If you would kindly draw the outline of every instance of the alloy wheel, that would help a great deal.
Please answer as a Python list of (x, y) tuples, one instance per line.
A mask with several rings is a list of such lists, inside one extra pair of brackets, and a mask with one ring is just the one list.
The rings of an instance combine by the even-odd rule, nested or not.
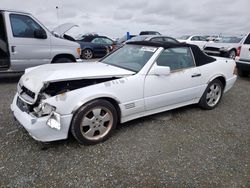
[(110, 110), (104, 107), (96, 107), (87, 112), (85, 116), (83, 118), (81, 124), (81, 132), (83, 136), (87, 139), (92, 140), (97, 140), (107, 135), (111, 128), (112, 128), (113, 120), (113, 116)]
[(83, 54), (84, 52), (84, 57), (87, 59), (91, 59), (93, 56), (93, 54), (91, 50), (87, 49), (88, 50), (84, 50)]
[(222, 93), (222, 89), (220, 85), (217, 83), (213, 83), (209, 88), (208, 92), (207, 90), (206, 98), (207, 104), (211, 107), (215, 106), (219, 101), (221, 97)]

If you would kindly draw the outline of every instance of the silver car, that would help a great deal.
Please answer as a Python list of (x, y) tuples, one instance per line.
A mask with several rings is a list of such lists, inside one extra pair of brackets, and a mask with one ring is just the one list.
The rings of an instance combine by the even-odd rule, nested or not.
[(228, 57), (234, 59), (236, 56), (237, 49), (240, 45), (243, 38), (244, 37), (222, 37), (218, 42), (212, 43), (207, 43), (204, 47), (203, 51), (208, 54), (211, 55), (215, 55), (224, 57)]

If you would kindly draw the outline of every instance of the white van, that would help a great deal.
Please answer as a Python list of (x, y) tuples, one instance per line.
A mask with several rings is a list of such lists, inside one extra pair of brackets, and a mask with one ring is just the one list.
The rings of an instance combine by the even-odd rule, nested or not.
[(237, 66), (239, 76), (245, 77), (249, 75), (250, 75), (250, 32), (245, 38), (242, 44), (237, 50), (237, 55), (235, 59)]
[(23, 72), (26, 68), (43, 64), (54, 63), (75, 62), (79, 59), (81, 50), (79, 44), (59, 37), (51, 32), (35, 18), (31, 14), (19, 11), (5, 10), (0, 9), (0, 75), (4, 75), (4, 73), (16, 73)]

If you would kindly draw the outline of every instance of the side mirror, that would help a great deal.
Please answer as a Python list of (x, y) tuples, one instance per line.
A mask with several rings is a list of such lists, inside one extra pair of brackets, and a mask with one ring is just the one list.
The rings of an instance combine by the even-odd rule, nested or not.
[(34, 37), (38, 39), (46, 39), (47, 37), (47, 35), (45, 31), (41, 29), (36, 29), (34, 32)]
[(170, 73), (170, 67), (166, 66), (153, 66), (149, 73), (149, 75), (165, 76), (169, 75)]

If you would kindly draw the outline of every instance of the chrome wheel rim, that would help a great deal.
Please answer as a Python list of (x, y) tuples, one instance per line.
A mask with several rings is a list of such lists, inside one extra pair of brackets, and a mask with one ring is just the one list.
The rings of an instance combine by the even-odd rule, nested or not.
[(84, 53), (84, 57), (87, 59), (91, 59), (93, 55), (92, 53), (93, 52), (89, 50), (85, 50)]
[(221, 86), (217, 83), (215, 83), (210, 86), (208, 91), (207, 92), (206, 98), (207, 104), (211, 107), (215, 106), (219, 101), (221, 97), (222, 91)]
[(110, 110), (104, 107), (95, 107), (87, 112), (83, 118), (81, 124), (81, 132), (84, 137), (89, 140), (98, 140), (102, 138), (107, 135), (110, 130), (111, 130), (113, 122), (113, 116)]
[(234, 59), (236, 55), (235, 51), (231, 51), (229, 55), (229, 58)]

